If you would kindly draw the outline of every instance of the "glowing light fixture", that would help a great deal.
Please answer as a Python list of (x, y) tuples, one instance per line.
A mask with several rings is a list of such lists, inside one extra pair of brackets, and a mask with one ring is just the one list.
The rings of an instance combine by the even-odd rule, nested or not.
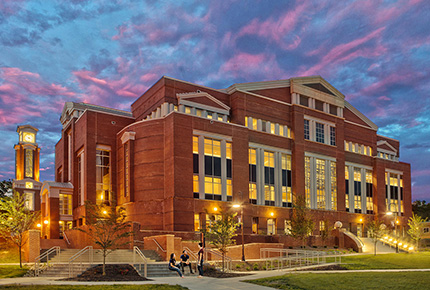
[(104, 209), (103, 214), (105, 214), (106, 216), (107, 212), (106, 209), (105, 211)]
[(361, 217), (359, 220), (360, 224), (363, 220)]
[(37, 227), (40, 228), (41, 226), (40, 222), (39, 224), (38, 222)]
[(274, 213), (272, 212), (269, 214), (272, 216), (274, 216)]
[(402, 246), (404, 247), (402, 248), (407, 248), (407, 244), (406, 244)]
[(388, 212), (385, 214), (389, 215), (393, 215), (393, 212)]
[(63, 221), (59, 221), (59, 224), (63, 224)]
[(409, 247), (409, 250), (413, 250), (414, 248), (413, 247)]
[(386, 236), (383, 238), (387, 240), (389, 238)]
[(399, 242), (399, 246), (400, 246), (404, 243), (401, 242)]
[(47, 224), (49, 223), (48, 220), (44, 220), (44, 224), (48, 225)]
[(219, 208), (215, 207), (212, 209), (216, 212), (218, 209)]
[(235, 204), (231, 207), (236, 208), (240, 208), (240, 204)]

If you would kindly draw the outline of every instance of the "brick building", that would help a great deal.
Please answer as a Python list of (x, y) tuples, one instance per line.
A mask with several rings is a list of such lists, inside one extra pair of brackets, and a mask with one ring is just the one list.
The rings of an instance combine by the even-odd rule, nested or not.
[[(230, 209), (234, 203), (242, 203), (245, 241), (253, 241), (253, 236), (270, 235), (287, 232), (294, 196), (303, 195), (316, 223), (314, 234), (318, 235), (323, 220), (343, 222), (343, 226), (359, 236), (366, 233), (366, 224), (377, 216), (389, 222), (387, 211), (398, 212), (398, 225), (404, 234), (407, 219), (411, 214), (411, 186), (410, 165), (399, 161), (399, 141), (379, 135), (377, 126), (345, 100), (344, 96), (320, 76), (273, 81), (235, 84), (225, 89), (214, 89), (164, 76), (132, 104), (130, 112), (81, 103), (66, 103), (60, 119), (63, 127), (61, 140), (56, 145), (55, 182), (45, 183), (42, 189), (42, 218), (49, 221), (44, 230), (48, 237), (56, 238), (60, 228), (83, 225), (84, 200), (102, 203), (114, 198), (126, 209), (128, 219), (140, 223), (142, 229), (167, 232), (192, 233), (203, 227), (220, 209)], [(52, 210), (47, 205), (52, 200)]]

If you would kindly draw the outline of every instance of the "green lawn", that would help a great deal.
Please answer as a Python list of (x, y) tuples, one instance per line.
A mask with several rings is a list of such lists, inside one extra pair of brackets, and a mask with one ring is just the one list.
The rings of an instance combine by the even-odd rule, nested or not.
[(42, 285), (20, 286), (6, 286), (0, 287), (2, 289), (8, 289), (29, 290), (34, 290), (38, 289), (49, 290), (57, 290), (55, 289), (64, 290), (120, 290), (118, 289), (125, 290), (184, 290), (189, 289), (178, 285), (156, 284), (150, 284), (146, 285), (105, 285), (89, 286), (85, 285), (79, 286), (66, 285), (62, 286), (58, 285)]
[(415, 253), (409, 254), (405, 253), (395, 254), (384, 254), (373, 256), (375, 255), (364, 255), (350, 256), (342, 257), (342, 265), (349, 269), (353, 270), (360, 269), (430, 269), (430, 252), (421, 252), (419, 253)]
[(328, 273), (314, 274), (315, 273), (292, 274), (268, 278), (245, 281), (247, 282), (278, 289), (296, 289), (307, 290), (340, 289), (344, 290), (367, 289), (376, 289), (380, 290), (387, 289), (400, 289), (405, 290), (428, 289), (430, 282), (430, 272), (417, 272), (377, 273), (368, 273), (352, 273), (332, 274)]
[(24, 267), (22, 269), (18, 266), (12, 265), (0, 265), (0, 279), (2, 278), (6, 278), (21, 277), (26, 273), (28, 269)]

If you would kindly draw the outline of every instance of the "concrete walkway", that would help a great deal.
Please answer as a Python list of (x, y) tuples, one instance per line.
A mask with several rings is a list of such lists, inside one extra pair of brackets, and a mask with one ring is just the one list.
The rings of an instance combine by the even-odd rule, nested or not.
[(297, 267), (296, 269), (282, 270), (251, 272), (252, 274), (248, 276), (237, 277), (233, 278), (211, 278), (209, 277), (197, 278), (197, 276), (189, 276), (183, 279), (179, 277), (168, 277), (152, 278), (152, 281), (139, 281), (117, 282), (86, 282), (64, 281), (59, 281), (60, 277), (56, 278), (38, 277), (26, 277), (16, 278), (0, 279), (0, 286), (11, 285), (111, 285), (115, 284), (128, 285), (157, 284), (161, 284), (180, 285), (186, 287), (191, 290), (199, 290), (203, 289), (208, 290), (216, 290), (235, 289), (239, 290), (243, 289), (250, 290), (273, 290), (273, 288), (266, 287), (248, 283), (240, 282), (244, 280), (249, 280), (282, 275), (290, 273), (298, 274), (305, 273), (316, 273), (320, 274), (327, 273), (340, 273), (363, 272), (415, 272), (430, 271), (430, 269), (395, 269), (389, 270), (385, 269), (381, 270), (365, 270), (331, 271), (303, 271), (297, 272)]

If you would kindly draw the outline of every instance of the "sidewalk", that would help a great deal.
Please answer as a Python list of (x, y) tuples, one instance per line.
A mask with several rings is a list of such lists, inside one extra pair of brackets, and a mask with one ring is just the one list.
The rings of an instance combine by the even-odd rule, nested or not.
[(161, 284), (180, 285), (186, 287), (191, 290), (222, 290), (226, 289), (241, 290), (268, 290), (273, 288), (266, 287), (248, 283), (240, 282), (244, 280), (249, 280), (282, 275), (290, 273), (298, 274), (305, 273), (316, 273), (320, 274), (327, 273), (340, 273), (363, 272), (413, 272), (430, 271), (430, 269), (401, 269), (365, 270), (321, 271), (303, 271), (297, 272), (298, 267), (294, 269), (252, 272), (251, 275), (232, 278), (211, 278), (209, 277), (197, 278), (197, 276), (189, 276), (184, 279), (177, 277), (167, 277), (151, 278), (153, 281), (138, 281), (116, 282), (86, 282), (64, 281), (59, 281), (60, 277), (55, 278), (39, 277), (26, 277), (16, 278), (0, 279), (0, 286), (15, 284), (16, 285), (111, 285), (115, 284), (128, 285), (157, 284)]

